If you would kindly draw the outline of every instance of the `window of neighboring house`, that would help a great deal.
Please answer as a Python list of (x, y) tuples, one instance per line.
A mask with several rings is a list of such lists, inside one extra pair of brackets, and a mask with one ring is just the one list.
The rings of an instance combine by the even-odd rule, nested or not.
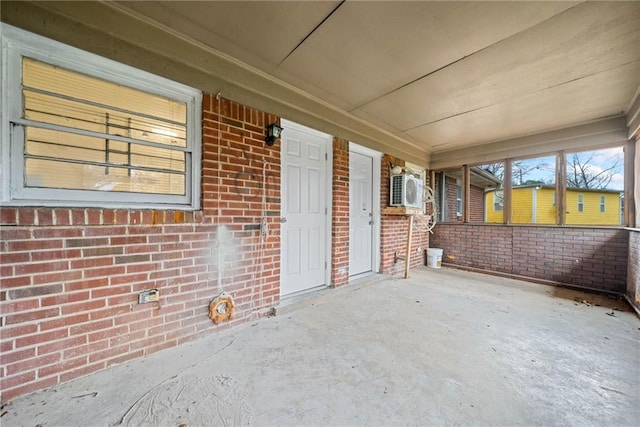
[(504, 207), (504, 162), (497, 162), (493, 163), (477, 165), (470, 167), (470, 215), (471, 221), (475, 221), (489, 223), (504, 223), (504, 217), (503, 213)]
[(622, 223), (620, 218), (624, 218), (624, 208), (610, 208), (619, 206), (619, 201), (624, 189), (624, 148), (620, 146), (604, 149), (566, 153), (566, 166), (567, 184), (566, 191), (567, 203), (566, 224), (585, 225), (618, 225)]
[[(544, 224), (617, 225), (624, 224), (624, 145), (592, 151), (565, 154), (566, 162), (561, 170), (556, 168), (561, 152), (542, 157), (510, 160), (470, 167), (469, 196), (470, 222), (483, 215), (485, 223), (502, 223), (505, 215), (514, 224)], [(439, 178), (438, 187), (442, 189), (437, 199), (446, 211), (452, 206), (461, 214), (460, 194), (461, 169), (448, 169), (434, 174)], [(511, 192), (504, 187), (504, 169), (511, 164)], [(566, 172), (567, 191), (556, 192), (556, 182)], [(505, 202), (511, 206), (507, 216), (502, 213)], [(456, 221), (443, 213), (440, 221)], [(558, 212), (558, 206), (564, 206), (564, 212)]]
[(459, 179), (456, 184), (457, 185), (456, 190), (456, 204), (457, 216), (462, 216), (463, 208), (463, 197), (461, 181)]
[(556, 224), (556, 218), (555, 207), (556, 155), (542, 157), (512, 160), (511, 218), (511, 222), (515, 224)]
[(197, 208), (199, 204), (200, 122), (201, 93), (194, 89), (8, 26), (3, 26), (3, 47), (8, 52), (4, 59), (3, 90), (8, 96), (3, 100), (6, 113), (3, 117), (2, 167), (9, 172), (3, 179), (2, 201), (9, 204), (20, 205), (147, 207)]
[(494, 211), (498, 212), (502, 212), (503, 210), (503, 194), (502, 190), (497, 190), (493, 192), (493, 199)]
[(584, 211), (584, 195), (582, 194), (578, 194), (577, 202), (577, 206), (578, 212), (583, 213)]

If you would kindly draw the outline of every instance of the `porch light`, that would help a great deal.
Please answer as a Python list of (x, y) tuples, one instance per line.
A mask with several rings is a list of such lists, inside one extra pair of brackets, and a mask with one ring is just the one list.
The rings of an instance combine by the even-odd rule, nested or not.
[(267, 135), (265, 141), (268, 146), (272, 146), (275, 144), (276, 140), (280, 138), (281, 132), (284, 129), (274, 122), (267, 127)]

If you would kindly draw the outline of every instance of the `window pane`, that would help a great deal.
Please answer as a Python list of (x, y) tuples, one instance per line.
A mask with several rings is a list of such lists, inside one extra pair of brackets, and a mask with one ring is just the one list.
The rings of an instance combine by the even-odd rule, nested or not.
[(470, 169), (471, 219), (473, 221), (492, 223), (503, 223), (504, 219), (503, 217), (504, 195), (503, 191), (504, 165), (503, 161), (475, 166)]
[[(64, 130), (52, 130), (31, 126), (25, 127), (24, 164), (25, 168), (24, 186), (34, 188), (50, 188), (177, 195), (186, 195), (186, 153), (172, 147), (186, 147), (186, 103), (155, 95), (28, 58), (22, 58), (24, 119), (60, 126)], [(100, 137), (77, 133), (87, 131), (104, 135)], [(110, 139), (111, 134), (128, 139), (124, 141)], [(153, 145), (143, 145), (136, 141), (145, 141)]]
[(514, 160), (512, 165), (511, 222), (518, 224), (556, 224), (555, 195), (555, 156), (548, 156), (532, 159)]
[(185, 153), (168, 149), (117, 142), (80, 135), (35, 128), (27, 128), (25, 146), (25, 187), (77, 189), (86, 190), (136, 192), (158, 194), (184, 195), (185, 191), (186, 168)]
[(462, 221), (462, 214), (461, 210), (462, 200), (462, 194), (458, 192), (462, 181), (462, 168), (458, 169), (453, 169), (442, 171), (436, 173), (436, 181), (434, 190), (438, 217), (438, 221), (445, 222)]
[(184, 147), (186, 146), (186, 126), (142, 117), (132, 112), (124, 113), (104, 107), (99, 107), (66, 100), (47, 95), (25, 91), (24, 95), (25, 103), (24, 118), (32, 120), (73, 128), (137, 139), (162, 144)]
[(566, 162), (567, 174), (567, 207), (566, 224), (597, 225), (619, 225), (623, 223), (624, 171), (624, 151), (622, 147), (582, 152), (568, 153)]
[(62, 162), (53, 160), (31, 159), (26, 159), (26, 187), (76, 189), (100, 191), (117, 191), (124, 192), (180, 195), (184, 195), (184, 175), (156, 172), (135, 170), (131, 171), (125, 168), (117, 167), (108, 167), (94, 165)]

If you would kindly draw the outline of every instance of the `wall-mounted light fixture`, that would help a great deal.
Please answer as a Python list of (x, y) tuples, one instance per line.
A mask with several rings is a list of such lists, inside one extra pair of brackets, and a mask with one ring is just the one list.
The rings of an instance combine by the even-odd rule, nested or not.
[(404, 170), (403, 167), (392, 164), (394, 163), (389, 163), (389, 168), (391, 172), (392, 175), (398, 175), (402, 173), (403, 173)]
[(276, 140), (280, 138), (281, 132), (284, 129), (274, 122), (267, 127), (267, 135), (265, 141), (268, 146), (272, 146), (275, 144)]

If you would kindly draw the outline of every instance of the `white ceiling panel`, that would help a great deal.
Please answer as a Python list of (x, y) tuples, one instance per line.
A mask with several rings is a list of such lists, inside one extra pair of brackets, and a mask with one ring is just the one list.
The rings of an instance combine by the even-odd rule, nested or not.
[[(595, 4), (570, 10), (531, 29), (492, 46), (360, 108), (370, 116), (381, 117), (398, 129), (405, 131), (434, 122), (536, 93), (552, 87), (607, 71), (640, 59), (640, 33), (637, 26), (640, 19), (637, 7), (631, 3), (613, 8), (606, 4)], [(623, 104), (630, 101), (629, 94), (622, 94), (619, 102)], [(588, 103), (600, 102), (594, 97), (589, 97)], [(626, 13), (620, 13), (621, 9), (626, 9)]]
[[(543, 125), (547, 130), (588, 122), (594, 117), (600, 118), (618, 114), (627, 106), (619, 102), (640, 85), (640, 60), (604, 73), (600, 73), (551, 88), (508, 102), (502, 103), (416, 128), (406, 133), (429, 145), (431, 153), (466, 147), (538, 132)], [(583, 94), (595, 86), (599, 87), (599, 93), (593, 96), (597, 102), (586, 102)]]
[[(243, 67), (300, 94), (345, 118), (342, 123), (362, 122), (427, 154), (445, 151), (590, 122), (614, 115), (626, 115), (640, 84), (640, 1), (600, 2), (368, 1), (339, 1), (118, 2), (116, 7), (188, 41), (192, 40), (237, 61)], [(276, 100), (280, 94), (272, 88), (263, 95)], [(281, 103), (296, 108), (284, 94)], [(113, 35), (118, 30), (111, 27), (103, 30)], [(266, 90), (256, 86), (255, 93)]]
[(250, 65), (267, 72), (274, 68), (317, 26), (323, 21), (340, 2), (336, 1), (172, 1), (128, 1), (118, 3), (146, 18), (151, 19)]

